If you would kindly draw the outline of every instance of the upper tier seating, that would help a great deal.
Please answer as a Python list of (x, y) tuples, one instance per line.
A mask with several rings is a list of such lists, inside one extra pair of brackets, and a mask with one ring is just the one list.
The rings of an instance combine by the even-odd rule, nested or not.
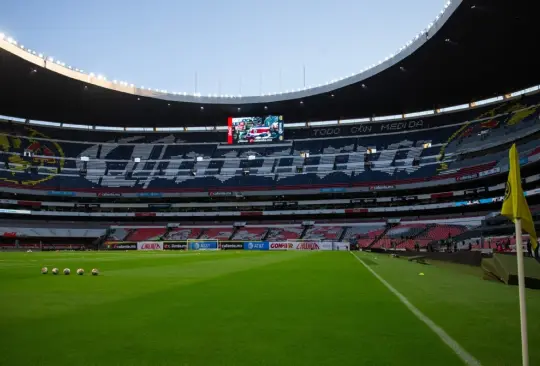
[[(204, 135), (208, 143), (183, 143), (184, 138), (203, 139), (204, 134), (138, 134), (128, 136), (109, 133), (99, 133), (74, 131), (71, 135), (62, 130), (15, 124), (0, 123), (0, 184), (31, 186), (49, 190), (83, 190), (117, 188), (125, 190), (202, 190), (216, 188), (239, 189), (258, 189), (304, 187), (314, 188), (385, 184), (393, 185), (399, 182), (417, 182), (475, 173), (504, 165), (507, 161), (505, 148), (490, 149), (510, 141), (519, 140), (521, 156), (540, 153), (540, 144), (536, 136), (540, 134), (540, 122), (538, 110), (540, 94), (480, 109), (427, 118), (422, 125), (431, 129), (371, 136), (296, 140), (273, 145), (223, 145), (212, 142), (219, 133)], [(476, 152), (476, 157), (463, 157), (464, 152)], [(436, 128), (436, 121), (445, 121), (445, 126)], [(477, 118), (472, 122), (466, 122), (465, 115)], [(482, 150), (491, 149), (488, 155), (481, 155)], [(451, 118), (460, 118), (453, 124), (449, 122)], [(82, 161), (81, 157), (88, 157), (89, 161)], [(73, 142), (79, 138), (86, 142)]]

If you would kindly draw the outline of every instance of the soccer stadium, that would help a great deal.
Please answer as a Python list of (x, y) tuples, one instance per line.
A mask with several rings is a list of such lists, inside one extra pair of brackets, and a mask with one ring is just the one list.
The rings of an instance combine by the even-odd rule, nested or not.
[(539, 35), (532, 3), (525, 1), (451, 0), (426, 28), (388, 58), (355, 74), (317, 86), (254, 96), (184, 93), (140, 87), (87, 72), (24, 46), (14, 35), (0, 34), (0, 205), (0, 365), (340, 365), (524, 365), (520, 313), (518, 254), (523, 252), (529, 363), (540, 365), (540, 256), (529, 227), (520, 240), (511, 221), (500, 214), (513, 164), (508, 149), (517, 146), (521, 186), (534, 222), (540, 222), (540, 69), (533, 51)]

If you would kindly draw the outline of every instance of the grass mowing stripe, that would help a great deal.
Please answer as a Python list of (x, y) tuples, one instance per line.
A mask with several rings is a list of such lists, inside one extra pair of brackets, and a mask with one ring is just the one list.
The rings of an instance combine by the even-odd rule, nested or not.
[(440, 337), (442, 341), (450, 347), (466, 365), (481, 366), (480, 362), (476, 359), (463, 348), (449, 335), (445, 331), (426, 316), (418, 309), (404, 296), (394, 288), (371, 268), (361, 259), (353, 253), (351, 252), (352, 255), (391, 292), (420, 320), (426, 324), (430, 329)]
[(155, 366), (308, 366), (412, 365), (419, 366), (453, 366), (462, 364), (462, 360), (403, 306), (398, 299), (344, 252), (314, 252), (298, 252), (224, 253), (166, 260), (152, 259), (103, 263), (103, 275), (95, 278), (88, 276), (44, 276), (31, 269), (23, 268), (7, 271), (0, 278), (0, 307), (7, 303), (8, 310), (0, 312), (0, 365)]

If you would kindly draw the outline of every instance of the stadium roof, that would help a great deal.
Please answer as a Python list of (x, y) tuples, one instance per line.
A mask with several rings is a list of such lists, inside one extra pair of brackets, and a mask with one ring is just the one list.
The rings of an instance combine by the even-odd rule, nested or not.
[(144, 90), (128, 84), (110, 82), (93, 75), (81, 73), (28, 52), (9, 38), (0, 39), (0, 80), (4, 92), (0, 102), (0, 113), (29, 119), (106, 126), (224, 126), (227, 117), (273, 114), (282, 114), (287, 122), (298, 122), (396, 115), (442, 108), (489, 98), (540, 84), (540, 71), (533, 56), (529, 51), (535, 47), (539, 31), (535, 25), (535, 14), (530, 9), (527, 1), (483, 0), (474, 1), (454, 0), (432, 25), (392, 57), (359, 74), (322, 86), (295, 92), (262, 96), (240, 97), (197, 96)]

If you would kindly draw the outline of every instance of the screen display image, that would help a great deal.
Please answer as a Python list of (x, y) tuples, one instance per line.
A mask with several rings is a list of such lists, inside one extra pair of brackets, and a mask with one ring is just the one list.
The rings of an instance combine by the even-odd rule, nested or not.
[(236, 118), (230, 117), (228, 123), (228, 144), (249, 143), (259, 143), (280, 142), (284, 140), (284, 124), (282, 116), (270, 115), (272, 116), (260, 117), (244, 117)]

